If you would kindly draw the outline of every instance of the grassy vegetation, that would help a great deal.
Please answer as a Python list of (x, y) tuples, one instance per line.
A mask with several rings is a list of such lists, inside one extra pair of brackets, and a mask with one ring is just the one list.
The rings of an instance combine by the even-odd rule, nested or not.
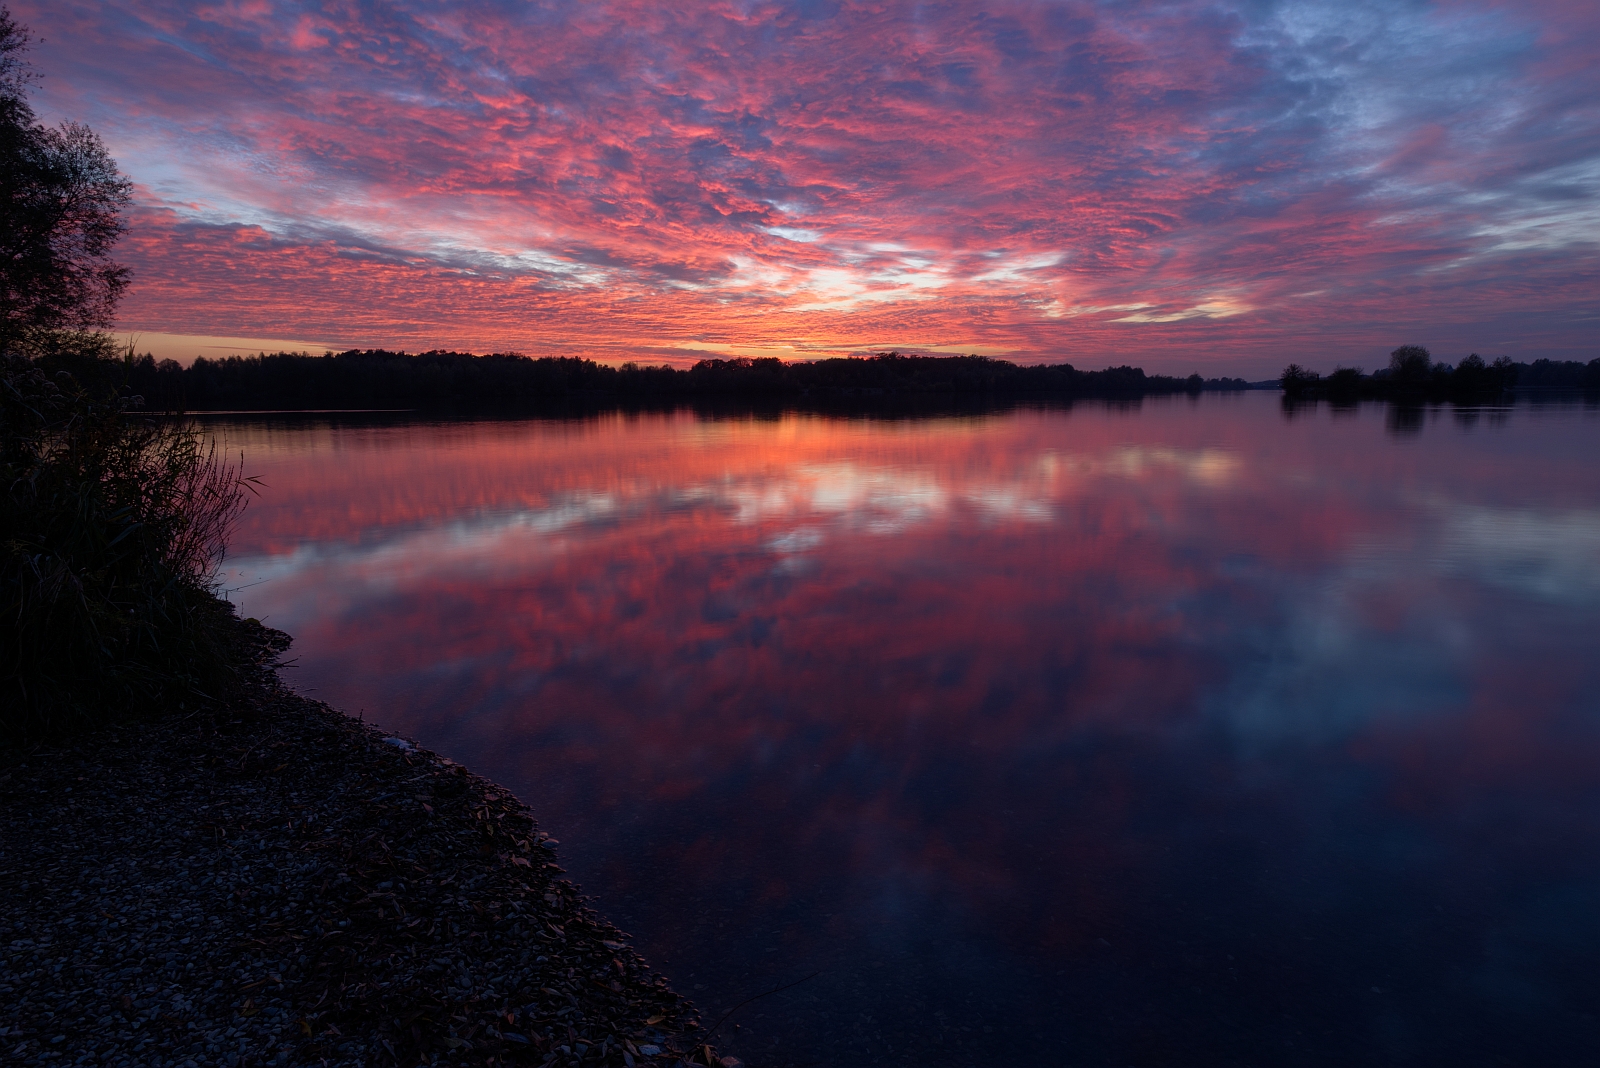
[(192, 428), (174, 420), (145, 417), (118, 398), (122, 366), (101, 334), (64, 336), (49, 352), (0, 352), (0, 671), (0, 730), (10, 743), (75, 729), (115, 715), (175, 709), (224, 694), (235, 677), (237, 630), (230, 606), (216, 596), (213, 581), (229, 527), (245, 503), (249, 482)]
[(110, 256), (132, 188), (93, 131), (70, 121), (51, 128), (37, 122), (29, 103), (28, 32), (0, 4), (0, 744), (24, 741), (130, 712), (179, 708), (223, 693), (237, 677), (241, 628), (212, 586), (229, 527), (243, 505), (249, 484), (186, 424), (142, 416), (126, 389), (132, 358), (119, 358), (106, 334), (129, 273)]

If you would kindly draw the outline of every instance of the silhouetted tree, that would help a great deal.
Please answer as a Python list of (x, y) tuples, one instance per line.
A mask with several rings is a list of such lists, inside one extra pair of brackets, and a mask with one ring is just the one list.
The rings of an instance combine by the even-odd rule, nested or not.
[(1415, 345), (1404, 345), (1391, 352), (1389, 367), (1390, 377), (1398, 384), (1417, 386), (1423, 385), (1428, 381), (1432, 365), (1430, 351), (1424, 347)]
[(33, 74), (22, 57), (30, 38), (5, 7), (0, 6), (0, 350), (42, 331), (89, 330), (111, 326), (116, 301), (129, 280), (127, 270), (110, 259), (110, 250), (125, 228), (119, 214), (130, 198), (131, 184), (122, 176), (97, 135), (86, 127), (69, 122), (52, 129), (38, 123), (25, 95)]
[(1291, 363), (1282, 372), (1279, 379), (1280, 386), (1286, 394), (1295, 395), (1303, 393), (1316, 386), (1320, 379), (1320, 375), (1303, 367), (1296, 363)]
[(1359, 392), (1363, 379), (1361, 369), (1353, 367), (1336, 367), (1326, 380), (1327, 389), (1330, 394), (1345, 397), (1352, 396)]
[(1506, 390), (1512, 389), (1515, 385), (1518, 377), (1518, 367), (1508, 356), (1502, 356), (1495, 359), (1491, 365), (1490, 370), (1496, 385), (1499, 389)]
[(1489, 381), (1489, 373), (1487, 365), (1479, 355), (1473, 353), (1461, 361), (1454, 371), (1450, 385), (1453, 391), (1460, 393), (1478, 393), (1487, 390)]

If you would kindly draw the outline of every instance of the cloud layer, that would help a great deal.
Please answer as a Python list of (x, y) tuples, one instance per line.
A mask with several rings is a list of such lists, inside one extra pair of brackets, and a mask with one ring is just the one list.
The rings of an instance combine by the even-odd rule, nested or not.
[(40, 37), (41, 111), (99, 129), (141, 190), (126, 258), (138, 274), (125, 325), (176, 333), (325, 338), (334, 343), (502, 348), (650, 359), (745, 351), (800, 355), (890, 346), (994, 352), (1022, 358), (1273, 370), (1284, 354), (1367, 360), (1402, 340), (1531, 357), (1594, 354), (1600, 285), (1600, 80), (1590, 63), (1600, 15), (1582, 3), (711, 3), (678, 9), (640, 3), (504, 3), (60, 2), (15, 6)]

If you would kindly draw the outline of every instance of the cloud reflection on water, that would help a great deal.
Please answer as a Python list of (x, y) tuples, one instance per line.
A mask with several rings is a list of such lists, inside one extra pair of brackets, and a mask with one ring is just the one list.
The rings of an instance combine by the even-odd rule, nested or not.
[[(1581, 429), (1512, 424), (1502, 439), (1424, 436), (1398, 450), (1373, 421), (1284, 425), (1267, 406), (1172, 408), (1139, 420), (1104, 411), (897, 424), (805, 418), (702, 423), (680, 417), (356, 430), (341, 434), (232, 431), (264, 456), (271, 493), (238, 540), (243, 607), (297, 634), (301, 678), (329, 700), (411, 733), (516, 787), (567, 840), (569, 862), (675, 978), (724, 1006), (793, 968), (828, 974), (751, 1026), (746, 1040), (810, 1044), (838, 1062), (882, 1041), (932, 1063), (967, 1063), (956, 1016), (999, 1025), (994, 1051), (1031, 1058), (1068, 1035), (1084, 1056), (1172, 1057), (1195, 1047), (1257, 1057), (1315, 1025), (1341, 1057), (1402, 1048), (1385, 1028), (1421, 1033), (1440, 1050), (1496, 1044), (1518, 1028), (1483, 1008), (1488, 987), (1541, 990), (1525, 1009), (1558, 1049), (1577, 1032), (1547, 1018), (1576, 988), (1558, 981), (1563, 951), (1515, 935), (1545, 923), (1573, 888), (1595, 888), (1596, 672), (1582, 646), (1600, 616), (1600, 549)], [(1542, 470), (1520, 469), (1505, 458), (1542, 448)], [(826, 1022), (847, 1003), (877, 1019)], [(1379, 1005), (1371, 986), (1410, 991)], [(1048, 1020), (1043, 1041), (1022, 1020)]]

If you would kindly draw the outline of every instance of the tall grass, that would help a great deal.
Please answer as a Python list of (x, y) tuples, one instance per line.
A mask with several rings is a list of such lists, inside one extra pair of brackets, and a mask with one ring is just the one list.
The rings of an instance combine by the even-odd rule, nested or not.
[(230, 606), (216, 596), (215, 578), (230, 528), (244, 505), (251, 483), (188, 423), (144, 416), (113, 387), (119, 361), (106, 359), (105, 344), (91, 338), (64, 359), (0, 353), (0, 613), (0, 728), (9, 742), (72, 730), (110, 717), (172, 708), (225, 695), (235, 677), (237, 631)]

